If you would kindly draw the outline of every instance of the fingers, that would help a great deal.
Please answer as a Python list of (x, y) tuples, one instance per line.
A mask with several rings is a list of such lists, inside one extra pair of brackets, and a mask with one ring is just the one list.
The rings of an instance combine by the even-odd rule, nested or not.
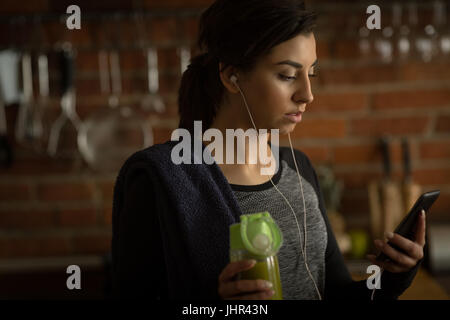
[(415, 242), (419, 244), (419, 245), (423, 247), (425, 245), (426, 227), (426, 215), (424, 210), (422, 210), (421, 214), (417, 222), (416, 227), (415, 238)]
[[(393, 262), (398, 264), (402, 267), (410, 268), (414, 267), (419, 259), (414, 256), (419, 254), (417, 252), (420, 247), (415, 243), (398, 235), (396, 236), (400, 237), (404, 239), (396, 239), (395, 244), (401, 249), (407, 252), (407, 255), (395, 249), (387, 243), (379, 240), (375, 240), (375, 244), (377, 248), (385, 254)], [(392, 240), (397, 237), (394, 236), (390, 241), (394, 243)]]
[(240, 261), (232, 262), (227, 265), (222, 272), (219, 277), (219, 282), (227, 282), (232, 280), (234, 276), (240, 272), (250, 269), (256, 264), (256, 260), (242, 260)]
[(379, 266), (385, 270), (390, 271), (388, 272), (396, 273), (405, 272), (409, 270), (411, 268), (406, 268), (388, 260), (389, 261), (381, 261), (377, 260), (375, 255), (367, 255), (367, 258), (374, 264)]
[(227, 265), (219, 276), (219, 285), (218, 290), (219, 296), (223, 299), (230, 299), (234, 300), (236, 299), (255, 300), (268, 299), (275, 293), (272, 289), (273, 284), (267, 281), (261, 279), (255, 280), (234, 280), (235, 276), (240, 272), (250, 269), (255, 265), (256, 261), (252, 260), (241, 260), (243, 261), (232, 262)]
[[(415, 240), (412, 241), (395, 233), (385, 233), (385, 235), (388, 239), (389, 243), (384, 242), (378, 239), (374, 241), (377, 248), (386, 255), (390, 259), (387, 261), (378, 261), (374, 255), (367, 255), (367, 258), (373, 263), (391, 272), (405, 272), (417, 265), (418, 261), (422, 259), (424, 256), (423, 248), (425, 244), (426, 228), (426, 221), (425, 212), (423, 209), (416, 224), (415, 235)], [(403, 251), (402, 252), (392, 247), (391, 244)]]
[(249, 293), (257, 291), (268, 291), (272, 288), (272, 284), (268, 281), (263, 280), (259, 279), (257, 280), (244, 280), (234, 281), (223, 284), (223, 290), (227, 296), (234, 296), (245, 293)]
[[(389, 243), (384, 243), (385, 242), (375, 241), (375, 243), (381, 251), (385, 247), (388, 252), (384, 252), (388, 255), (390, 251), (394, 256), (390, 256), (392, 259), (398, 261), (395, 258), (395, 255), (399, 254), (403, 254), (415, 260), (419, 260), (423, 258), (423, 246), (416, 242), (410, 240), (398, 234), (393, 233), (391, 238), (389, 238)], [(405, 253), (400, 252), (388, 244), (392, 244), (405, 252)]]

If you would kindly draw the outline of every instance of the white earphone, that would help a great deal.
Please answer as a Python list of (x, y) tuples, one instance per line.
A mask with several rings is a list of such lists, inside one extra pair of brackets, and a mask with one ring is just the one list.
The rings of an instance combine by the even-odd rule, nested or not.
[[(286, 198), (276, 186), (272, 180), (272, 178), (270, 178), (271, 183), (278, 192), (284, 199), (290, 208), (294, 216), (297, 226), (299, 235), (300, 243), (300, 247), (304, 258), (305, 266), (310, 277), (314, 284), (319, 300), (322, 300), (322, 297), (315, 281), (310, 271), (309, 267), (307, 263), (306, 250), (307, 235), (306, 220), (306, 209), (305, 200), (304, 196), (302, 183), (294, 153), (291, 141), (290, 135), (288, 132), (288, 136), (291, 150), (300, 184), (303, 202), (304, 212), (304, 242), (303, 247), (301, 241), (301, 234), (297, 218), (293, 209), (289, 202)], [(235, 84), (237, 88), (238, 88), (243, 99), (248, 112), (250, 118), (254, 127), (255, 131), (258, 132), (244, 95), (237, 82), (238, 78), (234, 74), (230, 76), (230, 81)]]

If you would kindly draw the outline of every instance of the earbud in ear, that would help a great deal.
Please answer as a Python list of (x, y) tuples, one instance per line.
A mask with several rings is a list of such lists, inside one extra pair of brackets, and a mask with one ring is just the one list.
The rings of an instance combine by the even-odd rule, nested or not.
[(231, 82), (233, 82), (235, 85), (237, 81), (237, 76), (233, 74), (230, 78)]

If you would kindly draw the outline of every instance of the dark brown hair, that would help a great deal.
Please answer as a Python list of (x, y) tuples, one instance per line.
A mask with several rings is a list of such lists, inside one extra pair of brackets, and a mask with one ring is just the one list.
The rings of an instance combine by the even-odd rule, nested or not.
[(250, 71), (254, 66), (259, 58), (269, 53), (273, 47), (298, 35), (312, 32), (315, 25), (316, 15), (305, 10), (304, 0), (217, 0), (200, 16), (199, 31), (197, 43), (199, 50), (203, 53), (193, 58), (187, 69), (182, 76), (178, 97), (178, 102), (180, 119), (179, 126), (193, 132), (194, 120), (202, 120), (202, 131), (210, 128), (222, 100), (225, 89), (219, 77), (219, 61), (223, 63), (223, 70), (229, 66), (233, 66), (244, 72)]

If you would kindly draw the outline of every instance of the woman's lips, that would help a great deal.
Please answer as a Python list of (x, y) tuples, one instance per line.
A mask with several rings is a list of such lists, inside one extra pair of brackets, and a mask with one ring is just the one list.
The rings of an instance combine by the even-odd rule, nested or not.
[(296, 112), (298, 113), (289, 114), (285, 114), (285, 118), (286, 117), (291, 121), (295, 123), (297, 123), (301, 121), (302, 117), (302, 112)]

